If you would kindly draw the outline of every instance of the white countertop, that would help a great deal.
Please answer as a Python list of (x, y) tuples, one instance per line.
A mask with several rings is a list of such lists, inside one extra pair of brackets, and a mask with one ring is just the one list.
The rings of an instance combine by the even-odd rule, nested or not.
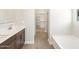
[(9, 38), (17, 33), (25, 28), (25, 26), (22, 26), (18, 25), (20, 26), (15, 26), (10, 30), (5, 29), (1, 30), (0, 31), (0, 45), (2, 43)]
[(73, 35), (53, 35), (52, 38), (54, 44), (52, 45), (56, 48), (61, 49), (79, 49), (79, 38)]

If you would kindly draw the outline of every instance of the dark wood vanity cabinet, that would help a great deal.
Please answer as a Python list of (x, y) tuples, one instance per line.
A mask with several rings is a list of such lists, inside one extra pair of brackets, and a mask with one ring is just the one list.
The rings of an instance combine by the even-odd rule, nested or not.
[(23, 29), (23, 30), (19, 32), (5, 41), (4, 42), (0, 44), (0, 49), (21, 49), (23, 47), (25, 40), (25, 29)]

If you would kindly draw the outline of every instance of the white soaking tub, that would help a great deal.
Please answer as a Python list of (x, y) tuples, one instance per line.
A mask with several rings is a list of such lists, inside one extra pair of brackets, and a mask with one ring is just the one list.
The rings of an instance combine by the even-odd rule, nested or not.
[(52, 35), (52, 40), (54, 41), (52, 41), (54, 48), (59, 49), (79, 49), (79, 38), (73, 35)]

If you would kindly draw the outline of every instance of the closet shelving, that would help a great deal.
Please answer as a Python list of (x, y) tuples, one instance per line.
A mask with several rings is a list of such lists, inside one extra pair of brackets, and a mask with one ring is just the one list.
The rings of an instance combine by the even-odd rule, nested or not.
[[(36, 14), (35, 12), (36, 16), (36, 27), (37, 29), (41, 28), (43, 31), (47, 32), (48, 28), (47, 30), (48, 26), (47, 27), (48, 23), (48, 10), (46, 9), (39, 9), (35, 10)], [(40, 30), (39, 29), (39, 31), (40, 31)]]

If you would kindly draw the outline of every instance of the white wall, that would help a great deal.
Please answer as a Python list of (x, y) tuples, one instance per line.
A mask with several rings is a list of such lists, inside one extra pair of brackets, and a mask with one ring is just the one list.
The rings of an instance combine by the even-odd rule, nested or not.
[(13, 19), (12, 14), (7, 13), (6, 10), (6, 9), (0, 9), (0, 23), (5, 23), (12, 22), (12, 17)]
[(49, 18), (49, 36), (56, 34), (70, 34), (71, 32), (71, 10), (66, 9), (62, 10), (55, 9), (51, 10), (50, 9)]
[(26, 28), (26, 43), (34, 43), (35, 33), (35, 10), (33, 9), (28, 9), (26, 10), (25, 11), (25, 15), (24, 13), (25, 17), (24, 15), (24, 21)]
[(72, 16), (73, 22), (73, 26), (72, 31), (73, 29), (73, 34), (79, 37), (79, 21), (77, 21), (77, 10), (76, 9), (72, 10), (73, 14), (72, 13), (73, 18)]

